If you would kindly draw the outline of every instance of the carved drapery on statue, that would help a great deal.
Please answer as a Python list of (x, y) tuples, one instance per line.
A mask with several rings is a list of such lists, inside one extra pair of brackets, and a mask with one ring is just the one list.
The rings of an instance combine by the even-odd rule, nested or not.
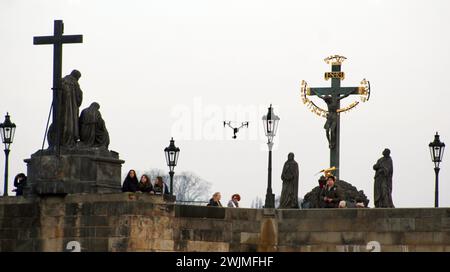
[(108, 148), (110, 139), (109, 138), (109, 134), (106, 128), (105, 123), (103, 119), (99, 110), (101, 106), (97, 103), (93, 102), (90, 106), (82, 111), (79, 120), (80, 134), (80, 138), (81, 146), (86, 147), (103, 147)]
[(284, 165), (282, 173), (281, 178), (283, 182), (281, 195), (279, 208), (299, 208), (298, 199), (298, 190), (299, 174), (299, 170), (298, 163), (294, 159), (294, 154), (289, 152), (288, 159)]
[(372, 168), (376, 171), (374, 179), (375, 179), (374, 186), (374, 199), (375, 207), (380, 208), (395, 208), (392, 199), (392, 186), (393, 166), (393, 162), (390, 156), (390, 150), (386, 148), (383, 152), (383, 158), (382, 156)]
[[(82, 102), (83, 94), (78, 82), (79, 78), (81, 77), (81, 73), (77, 70), (73, 70), (70, 75), (68, 75), (61, 79), (61, 88), (59, 92), (60, 100), (59, 107), (60, 129), (60, 145), (64, 147), (74, 147), (79, 137), (79, 127), (78, 122), (79, 108)], [(54, 147), (56, 143), (55, 138), (56, 128), (53, 122), (49, 129), (48, 137), (49, 147)]]

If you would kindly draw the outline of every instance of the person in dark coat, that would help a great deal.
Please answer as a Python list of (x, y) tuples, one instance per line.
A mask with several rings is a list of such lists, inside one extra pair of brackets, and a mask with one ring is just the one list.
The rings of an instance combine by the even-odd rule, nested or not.
[(220, 201), (221, 197), (221, 196), (220, 192), (217, 192), (213, 194), (213, 197), (212, 197), (207, 205), (208, 206), (218, 207), (222, 207), (222, 205)]
[(146, 193), (150, 193), (152, 192), (154, 193), (152, 184), (151, 183), (149, 177), (145, 174), (143, 175), (142, 175), (139, 183), (138, 186), (139, 191)]
[(170, 194), (169, 190), (167, 186), (163, 181), (163, 179), (161, 176), (157, 176), (153, 188), (154, 193), (157, 194), (161, 195), (164, 194)]
[(320, 196), (321, 203), (321, 207), (326, 208), (338, 208), (340, 201), (343, 200), (341, 193), (339, 189), (335, 184), (335, 177), (331, 175), (327, 177), (327, 182), (326, 186), (322, 189)]
[(123, 183), (122, 192), (136, 192), (138, 189), (138, 180), (136, 176), (135, 170), (129, 170), (128, 174)]
[(16, 175), (14, 179), (14, 185), (16, 188), (14, 191), (16, 192), (16, 196), (20, 196), (23, 195), (23, 190), (26, 185), (27, 181), (27, 178), (25, 174), (24, 173), (20, 173)]

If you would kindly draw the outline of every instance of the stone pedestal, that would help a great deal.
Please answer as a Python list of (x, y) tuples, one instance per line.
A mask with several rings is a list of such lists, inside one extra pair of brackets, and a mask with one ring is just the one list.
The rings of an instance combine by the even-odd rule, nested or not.
[(121, 191), (121, 167), (124, 161), (119, 159), (119, 154), (113, 151), (109, 151), (104, 148), (78, 148), (74, 149), (61, 149), (59, 156), (54, 151), (48, 150), (41, 150), (32, 155), (30, 159), (23, 160), (27, 163), (27, 171), (28, 183), (24, 191), (25, 196), (36, 195), (45, 195), (87, 193), (113, 193)]

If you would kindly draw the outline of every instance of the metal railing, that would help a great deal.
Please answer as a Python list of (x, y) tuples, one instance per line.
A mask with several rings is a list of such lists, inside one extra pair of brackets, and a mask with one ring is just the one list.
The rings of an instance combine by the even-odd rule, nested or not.
[(201, 206), (205, 206), (210, 202), (206, 201), (188, 201), (180, 200), (176, 200), (175, 204), (184, 205), (188, 205)]

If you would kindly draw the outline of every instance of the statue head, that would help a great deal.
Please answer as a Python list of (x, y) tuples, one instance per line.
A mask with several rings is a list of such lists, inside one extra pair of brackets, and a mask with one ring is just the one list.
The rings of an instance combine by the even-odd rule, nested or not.
[(387, 148), (386, 147), (382, 153), (384, 157), (389, 157), (390, 155), (390, 150)]
[(69, 74), (74, 77), (75, 77), (78, 81), (81, 76), (81, 74), (78, 70), (74, 70)]
[(95, 109), (98, 110), (100, 109), (100, 105), (96, 102), (92, 102), (94, 103), (91, 103), (90, 107)]
[(290, 152), (288, 155), (288, 160), (290, 161), (294, 160), (294, 153)]

